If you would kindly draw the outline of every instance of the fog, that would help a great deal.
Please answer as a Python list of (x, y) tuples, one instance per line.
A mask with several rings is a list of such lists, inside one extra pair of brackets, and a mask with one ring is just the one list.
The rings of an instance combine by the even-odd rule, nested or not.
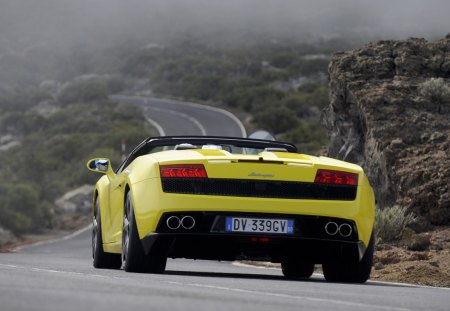
[(313, 40), (340, 37), (349, 37), (361, 40), (402, 38), (412, 36), (432, 39), (442, 37), (450, 31), (450, 0), (380, 0), (376, 1), (356, 0), (150, 0), (0, 0), (0, 51), (28, 48), (35, 44), (54, 44), (62, 46), (81, 45), (103, 46), (112, 44), (117, 40), (137, 39), (157, 42), (181, 37), (194, 36), (216, 39), (245, 39), (250, 37), (279, 38), (299, 38), (305, 40)]

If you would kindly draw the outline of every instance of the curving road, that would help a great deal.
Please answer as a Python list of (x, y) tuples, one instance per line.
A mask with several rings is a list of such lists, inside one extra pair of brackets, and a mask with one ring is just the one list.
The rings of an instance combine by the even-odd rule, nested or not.
[[(181, 260), (169, 260), (166, 273), (161, 275), (126, 273), (122, 271), (93, 269), (91, 262), (89, 229), (60, 240), (25, 248), (14, 253), (0, 254), (0, 311), (31, 310), (59, 311), (68, 310), (109, 310), (215, 310), (256, 310), (346, 310), (449, 310), (450, 290), (373, 282), (360, 285), (326, 283), (319, 274), (307, 281), (284, 280), (279, 270), (250, 267), (224, 262)], [(245, 132), (233, 116), (221, 111), (192, 105), (184, 105), (179, 102), (123, 96), (121, 100), (141, 105), (147, 118), (158, 128), (160, 133), (169, 135), (202, 134), (245, 136)]]
[(232, 114), (227, 111), (213, 107), (167, 99), (147, 98), (135, 96), (117, 95), (111, 97), (112, 99), (139, 105), (142, 109), (146, 117), (158, 130), (160, 135), (208, 135), (219, 136), (246, 137), (246, 132), (241, 122)]

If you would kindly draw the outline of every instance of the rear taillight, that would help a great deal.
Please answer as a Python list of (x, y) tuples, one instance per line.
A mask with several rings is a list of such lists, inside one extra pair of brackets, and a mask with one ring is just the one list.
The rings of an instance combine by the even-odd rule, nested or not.
[(337, 184), (342, 185), (357, 185), (358, 183), (358, 175), (359, 174), (346, 172), (330, 170), (318, 170), (315, 179), (315, 183)]
[(179, 165), (160, 165), (160, 171), (161, 177), (166, 178), (208, 178), (204, 165), (200, 164), (181, 164)]

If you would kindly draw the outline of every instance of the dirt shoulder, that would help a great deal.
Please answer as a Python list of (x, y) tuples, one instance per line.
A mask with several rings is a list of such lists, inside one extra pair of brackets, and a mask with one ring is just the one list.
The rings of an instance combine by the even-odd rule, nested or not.
[(0, 253), (4, 253), (13, 252), (18, 248), (23, 247), (28, 245), (32, 245), (40, 242), (47, 241), (60, 238), (71, 234), (89, 225), (91, 221), (90, 217), (84, 215), (82, 216), (73, 216), (65, 218), (61, 225), (61, 228), (56, 228), (47, 232), (38, 234), (28, 234), (24, 235), (13, 242), (0, 246)]
[[(393, 282), (442, 287), (450, 287), (450, 227), (440, 228), (428, 233), (430, 236), (430, 244), (426, 251), (412, 251), (398, 245), (394, 245), (384, 244), (379, 246), (374, 255), (374, 264), (371, 275), (371, 280), (375, 280)], [(242, 261), (242, 263), (256, 266), (281, 269), (280, 264), (266, 262)], [(321, 265), (316, 265), (316, 272), (321, 273)]]
[(370, 279), (433, 286), (450, 287), (450, 227), (436, 229), (436, 230), (429, 232), (431, 245), (424, 251), (411, 251), (397, 245), (381, 245), (375, 253), (373, 270)]

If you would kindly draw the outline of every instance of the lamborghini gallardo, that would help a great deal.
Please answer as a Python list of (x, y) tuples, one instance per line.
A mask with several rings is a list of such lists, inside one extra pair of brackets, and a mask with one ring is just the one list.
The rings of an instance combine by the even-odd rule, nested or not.
[(92, 159), (86, 164), (89, 170), (104, 174), (96, 184), (93, 196), (93, 218), (92, 241), (93, 265), (97, 268), (122, 268), (126, 271), (137, 272), (164, 273), (168, 258), (182, 258), (216, 260), (261, 260), (281, 263), (282, 273), (288, 278), (310, 278), (316, 264), (321, 264), (327, 281), (363, 283), (370, 277), (374, 247), (374, 223), (375, 201), (373, 191), (361, 166), (325, 157), (316, 157), (298, 153), (294, 145), (282, 142), (242, 138), (193, 136), (150, 137), (136, 147), (114, 172), (107, 158)]

